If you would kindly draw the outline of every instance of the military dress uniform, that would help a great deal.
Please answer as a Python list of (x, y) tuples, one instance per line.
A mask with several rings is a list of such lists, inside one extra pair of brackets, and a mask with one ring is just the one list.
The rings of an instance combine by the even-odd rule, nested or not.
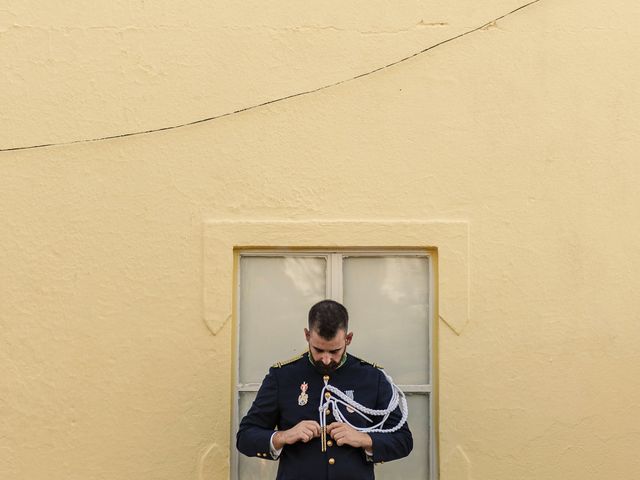
[[(320, 395), (324, 386), (323, 375), (310, 360), (308, 351), (292, 360), (274, 364), (266, 376), (249, 411), (241, 421), (237, 435), (237, 448), (244, 455), (273, 460), (271, 453), (271, 437), (276, 429), (287, 430), (304, 420), (319, 420)], [(400, 429), (392, 433), (369, 433), (373, 442), (371, 456), (366, 455), (364, 449), (345, 445), (339, 446), (327, 435), (327, 451), (322, 453), (321, 438), (314, 438), (307, 443), (299, 442), (292, 445), (285, 445), (279, 457), (277, 480), (374, 480), (374, 463), (380, 463), (401, 458), (409, 454), (413, 445), (412, 435), (406, 422)], [(392, 387), (379, 367), (348, 354), (337, 369), (329, 373), (329, 383), (347, 394), (357, 402), (371, 409), (386, 409), (392, 394)], [(341, 405), (340, 409), (350, 423), (358, 427), (372, 426), (357, 413)], [(383, 427), (388, 428), (397, 425), (401, 415), (396, 408)], [(327, 425), (335, 421), (332, 412), (327, 412)], [(376, 424), (380, 418), (373, 417)]]

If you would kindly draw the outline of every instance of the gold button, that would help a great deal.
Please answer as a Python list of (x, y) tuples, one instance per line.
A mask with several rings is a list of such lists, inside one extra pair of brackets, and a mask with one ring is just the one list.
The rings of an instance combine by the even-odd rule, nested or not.
[(329, 375), (324, 375), (323, 378), (324, 381), (327, 382), (328, 382), (330, 378)]
[(328, 461), (329, 464), (331, 465), (335, 464), (335, 460), (334, 458), (330, 458)]
[(333, 444), (332, 440), (328, 440), (327, 442), (327, 446), (332, 447), (333, 445)]
[(331, 410), (330, 409), (326, 409), (325, 412), (326, 415), (330, 415), (331, 414)]
[(331, 397), (331, 393), (329, 392), (325, 392), (325, 398), (328, 399)]

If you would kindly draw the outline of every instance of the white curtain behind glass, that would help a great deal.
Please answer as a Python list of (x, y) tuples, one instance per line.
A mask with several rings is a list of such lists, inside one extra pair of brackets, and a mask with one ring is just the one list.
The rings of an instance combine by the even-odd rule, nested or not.
[(429, 268), (428, 259), (424, 257), (345, 257), (343, 261), (343, 297), (350, 316), (350, 330), (354, 331), (354, 338), (351, 349), (353, 353), (383, 366), (398, 384), (429, 384)]
[(307, 349), (303, 330), (307, 325), (308, 311), (311, 305), (325, 298), (326, 292), (326, 261), (324, 257), (240, 257), (240, 307), (239, 330), (240, 341), (239, 364), (239, 383), (260, 383), (270, 366), (275, 362), (289, 358)]

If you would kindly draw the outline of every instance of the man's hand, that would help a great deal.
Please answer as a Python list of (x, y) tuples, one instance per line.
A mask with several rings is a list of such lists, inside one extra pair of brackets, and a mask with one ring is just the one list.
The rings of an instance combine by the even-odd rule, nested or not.
[(290, 429), (282, 431), (277, 431), (273, 438), (273, 445), (276, 450), (282, 449), (284, 445), (296, 443), (300, 441), (305, 443), (316, 437), (320, 436), (321, 429), (318, 422), (310, 420), (304, 420), (299, 423)]
[(361, 447), (367, 450), (371, 449), (373, 445), (372, 439), (367, 433), (359, 432), (352, 427), (345, 423), (335, 422), (327, 426), (327, 432), (335, 441), (338, 446), (345, 445), (349, 445), (357, 448)]

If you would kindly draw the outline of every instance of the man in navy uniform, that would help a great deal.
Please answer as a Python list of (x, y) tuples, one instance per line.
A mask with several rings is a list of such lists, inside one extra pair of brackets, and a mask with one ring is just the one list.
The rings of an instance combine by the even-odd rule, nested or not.
[[(241, 421), (237, 435), (237, 448), (244, 455), (279, 461), (277, 480), (318, 480), (322, 479), (367, 480), (374, 479), (374, 464), (406, 457), (414, 445), (407, 422), (399, 429), (390, 433), (364, 433), (345, 423), (337, 422), (329, 408), (326, 412), (325, 452), (321, 440), (322, 430), (319, 421), (320, 396), (326, 381), (365, 407), (377, 410), (386, 409), (393, 393), (391, 385), (380, 367), (346, 353), (354, 333), (348, 331), (348, 314), (344, 306), (332, 300), (322, 300), (309, 310), (308, 328), (303, 329), (310, 350), (293, 359), (273, 365), (266, 376), (248, 413)], [(372, 426), (353, 409), (342, 406), (339, 410), (351, 424), (359, 428)], [(397, 409), (389, 417), (383, 428), (394, 427), (402, 416)], [(372, 418), (376, 424), (382, 419)]]

